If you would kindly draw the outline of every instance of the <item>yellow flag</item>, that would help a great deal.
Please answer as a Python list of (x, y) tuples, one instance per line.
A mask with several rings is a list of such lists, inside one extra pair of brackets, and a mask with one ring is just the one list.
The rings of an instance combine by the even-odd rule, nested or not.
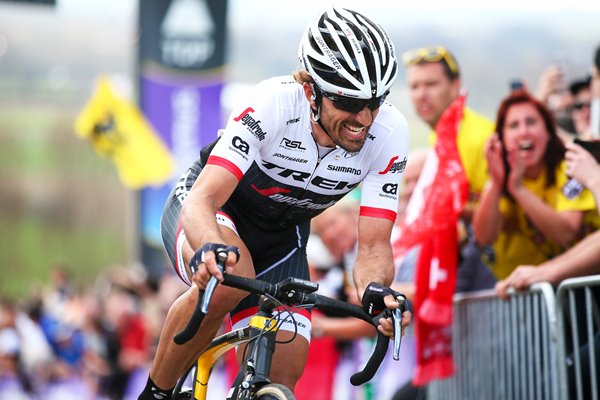
[(136, 106), (129, 102), (119, 98), (112, 89), (108, 78), (102, 78), (98, 83), (95, 94), (78, 116), (75, 126), (76, 133), (79, 137), (90, 140), (94, 148), (99, 155), (110, 158), (116, 165), (120, 179), (125, 186), (136, 189), (152, 185), (159, 185), (167, 181), (171, 177), (175, 164), (167, 148)]

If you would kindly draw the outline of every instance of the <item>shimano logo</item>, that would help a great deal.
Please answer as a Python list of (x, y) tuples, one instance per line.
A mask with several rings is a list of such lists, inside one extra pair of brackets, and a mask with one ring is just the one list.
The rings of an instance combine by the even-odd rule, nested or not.
[(237, 122), (241, 121), (252, 134), (261, 141), (265, 139), (266, 132), (263, 131), (260, 125), (260, 120), (256, 120), (249, 114), (255, 111), (252, 107), (248, 107), (238, 116), (232, 119)]
[(346, 173), (350, 173), (356, 175), (361, 175), (361, 170), (350, 167), (341, 166), (327, 165), (327, 170), (338, 172)]

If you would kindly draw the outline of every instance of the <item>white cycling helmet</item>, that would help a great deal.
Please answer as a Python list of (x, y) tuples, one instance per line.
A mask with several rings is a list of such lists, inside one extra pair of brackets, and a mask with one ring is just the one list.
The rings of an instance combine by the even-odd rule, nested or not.
[(316, 84), (322, 91), (352, 98), (369, 99), (385, 95), (393, 84), (397, 75), (397, 62), (394, 47), (388, 35), (383, 28), (358, 12), (341, 8), (332, 7), (319, 15), (317, 19), (307, 27), (299, 46), (299, 59), (304, 68), (310, 73)]

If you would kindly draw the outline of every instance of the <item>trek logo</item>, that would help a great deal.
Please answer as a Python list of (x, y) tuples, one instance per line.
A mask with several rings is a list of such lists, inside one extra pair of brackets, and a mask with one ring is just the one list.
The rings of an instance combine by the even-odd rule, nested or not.
[(291, 149), (306, 150), (306, 148), (302, 146), (302, 142), (300, 141), (291, 140), (284, 137), (280, 143), (280, 145), (282, 145), (286, 148)]
[(393, 184), (387, 183), (389, 184), (385, 184), (382, 188), (383, 192), (389, 194), (393, 195), (397, 195), (398, 185), (399, 184)]
[[(309, 172), (298, 171), (288, 168), (282, 167), (270, 162), (263, 160), (263, 166), (268, 170), (278, 171), (276, 175), (286, 178), (290, 177), (296, 181), (301, 182), (306, 182), (313, 175)], [(323, 189), (330, 190), (341, 190), (345, 189), (350, 190), (359, 185), (361, 182), (352, 183), (344, 181), (332, 180), (318, 176), (314, 176), (310, 181), (310, 184)]]
[(265, 139), (266, 132), (263, 131), (260, 125), (260, 120), (256, 120), (249, 114), (255, 111), (252, 107), (248, 107), (238, 116), (232, 119), (237, 122), (241, 121), (252, 134), (261, 141)]
[(406, 166), (407, 160), (406, 156), (402, 161), (396, 162), (396, 161), (399, 157), (400, 156), (396, 156), (391, 159), (386, 167), (383, 171), (378, 172), (380, 175), (388, 173), (398, 173), (396, 172), (402, 173)]
[(300, 119), (298, 116), (297, 118), (293, 118), (288, 120), (286, 123), (286, 125), (297, 123), (301, 120)]
[(247, 155), (249, 154), (249, 144), (243, 140), (238, 136), (234, 136), (232, 140), (232, 146), (237, 149), (243, 153)]

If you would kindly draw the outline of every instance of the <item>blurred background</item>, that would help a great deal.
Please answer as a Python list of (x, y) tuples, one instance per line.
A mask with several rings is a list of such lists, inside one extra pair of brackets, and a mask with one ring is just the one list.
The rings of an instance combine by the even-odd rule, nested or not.
[[(76, 137), (74, 129), (75, 120), (93, 94), (98, 77), (108, 75), (124, 96), (137, 104), (139, 94), (140, 8), (152, 3), (140, 0), (56, 0), (53, 6), (0, 1), (0, 270), (0, 296), (19, 298), (49, 281), (51, 271), (60, 266), (68, 271), (77, 285), (84, 286), (95, 280), (99, 272), (117, 266), (130, 266), (140, 262), (139, 192), (123, 187), (113, 163), (96, 155), (89, 142)], [(527, 2), (519, 1), (443, 1), (411, 2), (392, 0), (346, 1), (339, 3), (370, 15), (389, 31), (398, 53), (420, 46), (438, 44), (447, 46), (458, 59), (471, 106), (492, 119), (499, 101), (509, 90), (509, 82), (516, 77), (522, 79), (534, 90), (540, 75), (547, 66), (555, 64), (562, 67), (567, 80), (586, 76), (592, 53), (600, 39), (600, 3), (584, 1)], [(275, 75), (288, 74), (296, 68), (298, 42), (305, 26), (324, 5), (324, 1), (308, 0), (298, 3), (269, 0), (229, 0), (226, 12), (224, 66), (222, 70), (221, 122), (225, 120), (232, 103), (257, 81)], [(410, 119), (412, 146), (425, 145), (427, 128), (416, 117), (406, 90), (403, 67), (389, 99)], [(188, 165), (177, 165), (178, 172)]]

